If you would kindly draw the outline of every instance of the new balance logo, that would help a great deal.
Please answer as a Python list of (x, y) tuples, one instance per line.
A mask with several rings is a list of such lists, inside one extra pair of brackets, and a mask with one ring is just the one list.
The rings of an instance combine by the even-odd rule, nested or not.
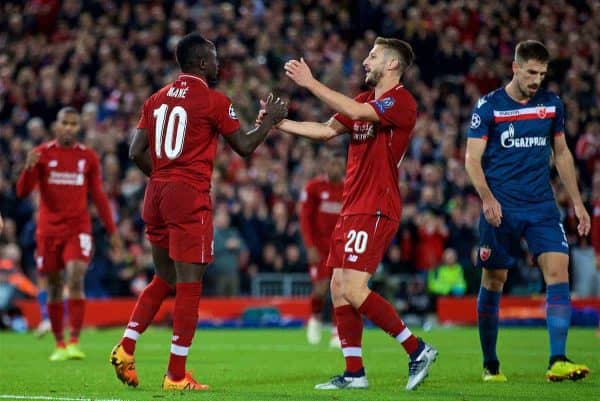
[(179, 338), (179, 336), (175, 335), (173, 336), (172, 337), (172, 342), (174, 342), (178, 340)]
[(131, 321), (128, 325), (128, 327), (133, 328), (135, 328), (139, 326), (139, 323), (134, 321)]
[(357, 261), (358, 259), (358, 255), (352, 254), (350, 255), (349, 255), (347, 259), (348, 261), (353, 263)]

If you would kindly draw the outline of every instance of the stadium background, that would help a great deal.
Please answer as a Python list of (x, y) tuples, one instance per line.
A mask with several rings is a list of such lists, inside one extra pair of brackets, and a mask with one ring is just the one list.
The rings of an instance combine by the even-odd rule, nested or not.
[[(349, 96), (360, 92), (364, 74), (361, 64), (377, 35), (403, 38), (411, 43), (416, 53), (416, 62), (403, 79), (419, 103), (419, 117), (408, 152), (400, 168), (399, 180), (404, 202), (402, 225), (379, 270), (384, 284), (397, 274), (409, 279), (385, 294), (417, 308), (426, 296), (426, 272), (444, 264), (444, 249), (454, 249), (467, 281), (466, 293), (477, 293), (480, 273), (471, 265), (476, 244), (480, 202), (469, 181), (463, 165), (465, 138), (473, 105), (479, 97), (510, 80), (514, 45), (521, 40), (533, 38), (543, 41), (552, 55), (545, 85), (564, 99), (567, 115), (567, 141), (574, 156), (582, 194), (591, 214), (595, 211), (593, 235), (586, 239), (577, 239), (574, 214), (565, 191), (554, 173), (554, 186), (571, 246), (573, 291), (582, 296), (597, 296), (600, 288), (585, 285), (598, 279), (596, 256), (600, 251), (600, 116), (597, 105), (600, 92), (600, 5), (594, 1), (507, 1), (482, 4), (476, 1), (332, 1), (328, 0), (274, 1), (123, 1), (34, 0), (1, 2), (0, 24), (0, 210), (7, 224), (0, 238), (0, 254), (4, 266), (15, 267), (34, 280), (35, 219), (36, 197), (17, 201), (14, 188), (29, 149), (52, 137), (52, 123), (59, 108), (72, 105), (83, 112), (81, 141), (101, 155), (104, 182), (125, 247), (124, 254), (112, 254), (99, 221), (94, 219), (95, 254), (86, 279), (87, 296), (94, 298), (136, 295), (148, 281), (153, 266), (140, 215), (146, 179), (126, 156), (144, 98), (174, 78), (178, 71), (173, 55), (174, 44), (186, 33), (196, 29), (216, 44), (220, 63), (219, 89), (231, 97), (244, 127), (252, 126), (261, 99), (271, 91), (290, 101), (290, 119), (324, 121), (333, 113), (282, 74), (284, 61), (303, 56), (323, 83)], [(262, 273), (306, 272), (306, 261), (298, 225), (298, 198), (305, 182), (319, 172), (328, 146), (344, 146), (343, 137), (322, 145), (273, 132), (251, 157), (241, 159), (221, 143), (215, 164), (213, 194), (216, 234), (223, 247), (208, 275), (204, 295), (249, 295), (253, 278)], [(520, 268), (510, 275), (507, 293), (534, 294), (543, 292), (541, 276), (523, 247)], [(217, 292), (219, 279), (239, 280), (239, 291), (226, 294)], [(230, 238), (239, 238), (239, 249), (224, 249)]]

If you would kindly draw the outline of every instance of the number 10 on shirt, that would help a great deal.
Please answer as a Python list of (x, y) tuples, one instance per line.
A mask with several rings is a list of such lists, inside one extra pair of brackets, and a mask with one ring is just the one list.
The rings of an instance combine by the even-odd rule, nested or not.
[[(164, 146), (164, 153), (168, 159), (173, 160), (180, 156), (182, 152), (185, 137), (187, 120), (187, 112), (182, 106), (176, 106), (169, 112), (169, 105), (163, 104), (154, 110), (153, 115), (156, 119), (155, 132), (155, 153), (158, 158), (162, 158)], [(165, 124), (165, 120), (167, 121), (166, 132), (164, 128)], [(178, 121), (175, 133), (175, 124), (177, 119)], [(164, 142), (163, 139), (163, 133), (165, 133)]]

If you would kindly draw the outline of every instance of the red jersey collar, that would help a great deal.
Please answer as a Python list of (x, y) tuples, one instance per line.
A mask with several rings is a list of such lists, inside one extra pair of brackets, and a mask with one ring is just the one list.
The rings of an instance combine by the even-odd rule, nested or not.
[(206, 82), (201, 77), (194, 75), (186, 73), (181, 73), (178, 75), (178, 79), (182, 78), (186, 78), (191, 79), (198, 80), (201, 82), (208, 88), (208, 86)]
[(387, 91), (382, 94), (381, 94), (379, 98), (375, 98), (375, 89), (371, 89), (370, 95), (369, 97), (373, 98), (370, 100), (377, 100), (382, 99), (389, 93), (394, 90), (396, 90), (400, 89), (404, 87), (402, 83), (400, 83), (395, 86), (391, 88)]
[(57, 140), (55, 139), (50, 141), (49, 141), (46, 146), (48, 148), (55, 147), (67, 149), (71, 149), (75, 148), (84, 149), (85, 147), (84, 145), (78, 142), (73, 142), (75, 143), (71, 146), (63, 146), (59, 145)]

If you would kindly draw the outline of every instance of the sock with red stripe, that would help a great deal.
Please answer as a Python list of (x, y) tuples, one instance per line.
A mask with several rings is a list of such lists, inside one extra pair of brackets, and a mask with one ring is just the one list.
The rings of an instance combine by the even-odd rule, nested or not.
[(79, 337), (83, 322), (85, 310), (85, 299), (68, 299), (67, 302), (68, 313), (68, 317), (70, 329), (70, 336), (69, 343), (78, 343)]
[(181, 381), (185, 376), (185, 366), (187, 357), (195, 331), (198, 319), (198, 307), (201, 290), (201, 282), (193, 282), (189, 283), (176, 283), (176, 296), (173, 317), (173, 333), (170, 357), (168, 368), (168, 374), (172, 381)]
[(407, 354), (412, 354), (420, 348), (419, 341), (410, 331), (390, 303), (378, 294), (371, 291), (358, 310), (361, 314), (365, 315), (368, 319), (398, 341), (404, 348)]
[(131, 355), (134, 354), (137, 340), (140, 334), (144, 332), (150, 324), (158, 311), (163, 301), (169, 294), (172, 288), (164, 279), (155, 274), (151, 282), (145, 288), (139, 296), (122, 339), (121, 344), (125, 352)]
[(346, 368), (345, 375), (349, 376), (354, 375), (363, 370), (362, 353), (362, 340), (363, 324), (361, 316), (355, 308), (351, 305), (345, 305), (334, 308), (335, 318), (337, 322), (338, 334), (340, 338), (342, 349), (346, 364)]
[(62, 300), (57, 302), (48, 302), (48, 314), (50, 319), (52, 331), (55, 338), (57, 348), (58, 347), (65, 347), (63, 329), (64, 309), (64, 305)]

